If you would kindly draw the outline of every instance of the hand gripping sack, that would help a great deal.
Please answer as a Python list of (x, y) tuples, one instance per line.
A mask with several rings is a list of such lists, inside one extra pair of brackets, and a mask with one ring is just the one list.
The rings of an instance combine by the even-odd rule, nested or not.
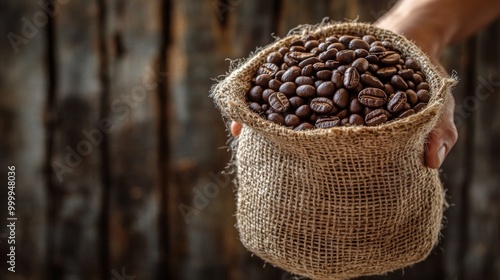
[[(426, 258), (438, 240), (445, 203), (443, 190), (437, 171), (423, 165), (424, 142), (443, 112), (445, 99), (456, 80), (442, 77), (423, 52), (403, 36), (363, 23), (325, 23), (314, 26), (302, 26), (294, 30), (286, 37), (260, 50), (231, 71), (228, 76), (213, 87), (211, 95), (223, 116), (242, 123), (243, 127), (233, 151), (235, 155), (234, 163), (237, 171), (237, 226), (241, 241), (246, 248), (269, 263), (294, 273), (316, 279), (344, 279), (366, 275), (381, 274), (413, 264)], [(245, 100), (245, 94), (250, 89), (252, 76), (270, 53), (309, 32), (324, 37), (335, 34), (365, 35), (372, 34), (381, 40), (389, 39), (404, 56), (417, 60), (430, 86), (431, 99), (425, 109), (414, 115), (375, 127), (359, 126), (297, 131), (269, 122), (250, 110)]]

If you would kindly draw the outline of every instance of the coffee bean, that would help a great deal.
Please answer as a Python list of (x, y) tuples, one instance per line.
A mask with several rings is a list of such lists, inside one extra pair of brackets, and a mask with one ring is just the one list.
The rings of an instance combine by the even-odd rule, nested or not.
[(412, 106), (407, 102), (406, 102), (403, 107), (403, 110), (407, 110), (412, 108)]
[(408, 58), (407, 60), (406, 58), (405, 65), (406, 67), (415, 71), (420, 70), (420, 68), (418, 64), (414, 59)]
[(282, 62), (283, 58), (283, 55), (279, 52), (272, 52), (267, 56), (266, 60), (268, 63), (272, 63), (278, 65)]
[(313, 64), (318, 62), (322, 62), (322, 60), (320, 58), (316, 57), (312, 57), (305, 59), (298, 64), (299, 67), (302, 68), (308, 65)]
[(427, 105), (427, 103), (419, 103), (412, 109), (416, 112), (414, 113), (417, 113), (424, 109)]
[(383, 42), (382, 40), (382, 45), (387, 49), (391, 50), (394, 49), (393, 45), (390, 41), (386, 40), (384, 40)]
[(339, 51), (345, 50), (346, 48), (342, 43), (338, 42), (335, 43), (331, 44), (333, 45), (330, 45), (328, 49), (334, 48), (338, 50)]
[(319, 45), (319, 41), (317, 40), (310, 40), (306, 42), (305, 41), (304, 47), (305, 45), (306, 50), (310, 51), (311, 50), (318, 47)]
[(361, 39), (355, 38), (356, 39), (352, 39), (349, 43), (349, 49), (354, 50), (358, 49), (362, 49), (369, 50), (370, 49), (370, 45), (365, 41)]
[(283, 75), (286, 71), (287, 70), (280, 70), (276, 73), (275, 78), (275, 79), (280, 80), (281, 80), (281, 79)]
[(262, 106), (259, 103), (255, 102), (251, 102), (249, 106), (251, 110), (259, 114), (263, 112)]
[(340, 125), (340, 119), (337, 117), (330, 117), (326, 118), (319, 118), (315, 123), (315, 127), (320, 128), (328, 128), (335, 127)]
[(351, 66), (347, 65), (341, 65), (335, 70), (338, 70), (340, 73), (345, 74), (345, 71)]
[(415, 106), (416, 105), (418, 101), (418, 97), (416, 92), (413, 90), (409, 89), (405, 91), (407, 98), (407, 102), (411, 103), (409, 104), (413, 106)]
[(293, 40), (290, 44), (290, 47), (295, 46), (304, 46), (304, 42), (303, 41), (299, 39), (297, 39)]
[(335, 69), (332, 73), (331, 81), (333, 82), (336, 88), (344, 87), (343, 86), (343, 75), (340, 71), (336, 70)]
[(375, 64), (379, 63), (379, 59), (377, 55), (369, 54), (371, 55), (366, 56), (365, 59), (371, 64)]
[(382, 53), (386, 51), (386, 49), (382, 46), (371, 46), (369, 50), (370, 53)]
[(262, 97), (263, 89), (261, 86), (257, 85), (253, 87), (252, 87), (248, 93), (247, 96), (249, 100), (256, 102), (260, 101), (260, 100)]
[(397, 52), (391, 51), (387, 51), (385, 52), (379, 56), (380, 61), (385, 64), (389, 65), (393, 65), (398, 63), (400, 58), (401, 58), (399, 54)]
[(389, 95), (394, 94), (396, 90), (394, 88), (391, 84), (387, 83), (385, 84), (384, 85), (384, 90), (388, 96)]
[(316, 77), (319, 79), (323, 80), (327, 80), (329, 81), (331, 79), (332, 71), (328, 70), (321, 70), (316, 73)]
[(269, 96), (275, 92), (275, 90), (271, 89), (265, 89), (262, 93), (262, 99), (266, 102), (268, 102), (269, 98)]
[(426, 90), (430, 90), (429, 85), (427, 82), (422, 82), (417, 85), (415, 90), (418, 91), (422, 89)]
[(312, 110), (317, 113), (322, 114), (327, 114), (331, 112), (329, 111), (332, 111), (334, 105), (332, 100), (329, 99), (324, 97), (318, 97), (311, 100), (310, 105), (311, 110)]
[(295, 79), (295, 82), (298, 86), (303, 85), (312, 85), (314, 84), (314, 80), (310, 77), (306, 76), (300, 76)]
[(267, 117), (268, 120), (277, 124), (283, 125), (285, 124), (285, 120), (283, 116), (281, 114), (275, 113), (270, 113)]
[(282, 84), (282, 82), (275, 79), (273, 79), (269, 81), (268, 87), (273, 90), (276, 91), (278, 91)]
[(295, 93), (297, 86), (295, 83), (291, 82), (285, 82), (280, 86), (279, 91), (280, 92), (284, 93), (287, 96), (291, 96), (295, 95)]
[(305, 53), (307, 51), (305, 47), (303, 46), (294, 46), (290, 47), (290, 52), (300, 52)]
[(355, 54), (353, 50), (342, 50), (337, 53), (336, 57), (339, 62), (343, 64), (348, 64), (352, 62), (355, 58)]
[(360, 76), (360, 80), (363, 85), (367, 87), (373, 87), (377, 88), (384, 89), (384, 84), (376, 77), (370, 74), (363, 74)]
[(340, 62), (339, 62), (335, 60), (328, 60), (327, 62), (326, 60), (325, 67), (329, 70), (333, 70), (337, 69), (340, 65)]
[(295, 108), (297, 108), (303, 105), (305, 102), (302, 98), (297, 96), (292, 96), (294, 97), (289, 98), (290, 105)]
[(345, 109), (339, 112), (334, 116), (336, 116), (341, 119), (342, 119), (348, 116), (349, 112), (347, 109)]
[(269, 96), (269, 104), (273, 110), (274, 111), (278, 113), (284, 112), (288, 110), (290, 107), (290, 103), (288, 99), (284, 93), (280, 92), (275, 92)]
[(423, 80), (423, 79), (421, 75), (417, 74), (413, 74), (412, 79), (413, 77), (413, 81), (415, 84), (419, 84), (424, 81)]
[(297, 86), (296, 93), (297, 95), (304, 98), (310, 98), (316, 95), (316, 88), (310, 85), (302, 85), (298, 87)]
[(361, 38), (369, 44), (373, 43), (373, 42), (377, 41), (376, 37), (372, 35), (365, 35)]
[(399, 71), (398, 70), (398, 75), (400, 75), (403, 79), (408, 80), (412, 79), (414, 74), (414, 71), (411, 69), (403, 69)]
[(379, 46), (383, 47), (382, 43), (378, 40), (375, 41), (371, 43), (370, 44), (371, 47), (375, 46)]
[(327, 70), (327, 69), (326, 65), (322, 62), (316, 62), (318, 63), (314, 63), (313, 66), (314, 71), (316, 71)]
[(314, 113), (313, 112), (309, 118), (309, 122), (311, 123), (315, 123), (320, 116), (317, 115), (319, 114)]
[(257, 75), (255, 82), (257, 85), (262, 86), (268, 86), (269, 82), (272, 78), (269, 74), (262, 74), (258, 76)]
[(337, 43), (340, 41), (338, 41), (338, 37), (332, 35), (332, 36), (327, 37), (325, 40), (325, 42), (330, 43), (328, 44)]
[(299, 70), (296, 68), (291, 68), (287, 70), (286, 71), (282, 76), (281, 79), (282, 82), (293, 82), (297, 77), (301, 75), (301, 70)]
[(369, 52), (367, 50), (363, 49), (356, 49), (355, 51), (354, 49), (355, 55), (355, 57), (358, 58), (364, 58), (369, 55)]
[(424, 89), (422, 89), (417, 91), (417, 95), (419, 100), (419, 102), (427, 103), (430, 99), (430, 96), (428, 91)]
[(387, 99), (387, 97), (386, 93), (382, 90), (378, 88), (374, 88), (370, 87), (372, 88), (367, 88), (363, 89), (358, 95), (358, 98), (361, 104), (362, 104), (369, 107), (380, 107), (384, 105)]
[(394, 95), (389, 101), (387, 105), (387, 110), (392, 113), (396, 113), (399, 112), (404, 109), (404, 106), (407, 100), (406, 94), (404, 92), (400, 91), (399, 91), (394, 94)]
[(329, 97), (333, 95), (335, 91), (335, 86), (332, 81), (327, 81), (325, 82), (324, 82), (320, 85), (317, 88), (317, 95), (321, 97)]
[(308, 65), (304, 67), (301, 72), (302, 76), (312, 76), (314, 74), (314, 70), (312, 65)]
[(361, 115), (357, 114), (351, 114), (349, 118), (349, 123), (352, 125), (364, 125), (364, 119)]
[(342, 88), (339, 88), (335, 93), (333, 97), (333, 101), (335, 105), (341, 108), (344, 108), (348, 106), (349, 102), (349, 93), (346, 89)]
[(371, 112), (375, 110), (374, 108), (366, 107), (364, 107), (363, 110), (363, 115), (365, 116), (367, 115)]
[(318, 45), (318, 49), (323, 52), (327, 51), (327, 49), (329, 45), (329, 43), (323, 42), (322, 42)]
[(349, 105), (349, 111), (352, 113), (360, 113), (362, 112), (364, 107), (363, 106), (359, 100), (359, 99), (356, 98), (352, 100), (351, 101)]
[(394, 67), (390, 66), (390, 67), (381, 68), (376, 72), (379, 78), (385, 79), (389, 79), (394, 75), (397, 73), (397, 69)]
[(328, 61), (329, 60), (334, 60), (336, 57), (337, 52), (338, 54), (338, 50), (334, 48), (331, 49), (326, 51), (320, 54), (318, 58), (324, 62)]
[(355, 36), (349, 35), (342, 35), (341, 37), (340, 35), (339, 42), (341, 43), (345, 46), (347, 47), (349, 45), (350, 41), (356, 38)]
[(368, 70), (372, 73), (376, 73), (379, 69), (379, 65), (375, 64), (369, 64)]
[(411, 80), (407, 80), (406, 82), (407, 84), (409, 89), (415, 89), (415, 85), (414, 84)]
[(266, 103), (267, 104), (262, 104), (261, 107), (264, 112), (270, 109), (269, 105)]
[(300, 118), (297, 115), (293, 114), (288, 114), (285, 118), (285, 124), (286, 126), (290, 126), (294, 127), (299, 125), (301, 122)]
[(408, 87), (407, 83), (405, 81), (402, 77), (398, 75), (395, 75), (391, 77), (391, 84), (396, 88), (402, 90), (406, 90)]
[(356, 69), (360, 75), (361, 74), (367, 71), (369, 66), (369, 62), (364, 58), (358, 58), (352, 63), (352, 67), (356, 68)]
[(389, 114), (388, 112), (383, 109), (376, 109), (369, 113), (365, 116), (365, 121), (366, 125), (370, 126), (374, 126), (382, 124), (386, 122), (387, 122)]
[(309, 130), (314, 128), (315, 127), (311, 124), (307, 122), (304, 122), (302, 123), (296, 127), (293, 129), (297, 131)]
[(350, 92), (354, 94), (358, 94), (360, 91), (364, 89), (364, 86), (360, 83), (358, 83), (358, 84), (355, 88), (350, 90)]
[(346, 71), (344, 75), (343, 84), (347, 89), (353, 89), (358, 85), (360, 80), (360, 76), (357, 70), (353, 67), (349, 67)]
[(289, 52), (289, 48), (287, 47), (281, 47), (278, 51), (282, 56), (282, 57), (287, 53)]
[(321, 80), (316, 80), (314, 83), (314, 87), (317, 88), (325, 81)]
[(267, 74), (271, 76), (274, 76), (279, 69), (279, 68), (276, 64), (272, 63), (265, 63), (259, 68), (258, 73), (259, 74)]
[(300, 106), (295, 110), (295, 114), (298, 116), (302, 119), (304, 119), (309, 118), (312, 113), (312, 111), (310, 107), (310, 105), (305, 104)]
[(402, 118), (407, 117), (416, 113), (415, 112), (413, 109), (409, 109), (405, 111), (404, 111), (397, 116), (400, 118)]
[(340, 123), (341, 126), (350, 126), (351, 124), (349, 122), (349, 118), (347, 117), (345, 118), (343, 118)]

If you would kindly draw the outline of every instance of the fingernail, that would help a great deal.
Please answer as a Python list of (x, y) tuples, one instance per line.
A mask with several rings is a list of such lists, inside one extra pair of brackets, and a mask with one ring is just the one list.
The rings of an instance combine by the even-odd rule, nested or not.
[(438, 150), (438, 155), (439, 165), (440, 167), (443, 162), (445, 158), (446, 152), (446, 148), (447, 147), (443, 146)]

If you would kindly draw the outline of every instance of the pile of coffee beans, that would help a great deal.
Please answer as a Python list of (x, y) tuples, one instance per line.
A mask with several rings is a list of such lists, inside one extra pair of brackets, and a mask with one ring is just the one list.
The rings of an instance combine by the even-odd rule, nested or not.
[(320, 38), (314, 35), (307, 35), (293, 41), (289, 45), (269, 54), (264, 64), (259, 68), (252, 81), (252, 86), (246, 96), (250, 109), (270, 121), (298, 130), (317, 128), (328, 128), (338, 126), (361, 125), (374, 126), (415, 114), (424, 108), (429, 100), (429, 86), (417, 62), (411, 58), (404, 58), (389, 40), (379, 40), (372, 35), (357, 36), (347, 35), (335, 35), (325, 38)]

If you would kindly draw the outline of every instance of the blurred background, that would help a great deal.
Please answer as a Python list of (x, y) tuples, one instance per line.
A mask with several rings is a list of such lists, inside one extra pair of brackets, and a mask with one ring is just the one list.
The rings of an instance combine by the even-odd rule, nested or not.
[[(364, 22), (372, 22), (389, 10), (395, 0), (266, 0), (86, 0), (7, 0), (0, 4), (0, 176), (3, 187), (0, 191), (0, 279), (18, 280), (87, 279), (180, 279), (184, 280), (215, 279), (247, 280), (294, 279), (292, 275), (264, 263), (244, 249), (239, 241), (235, 227), (234, 187), (224, 169), (229, 158), (226, 127), (208, 95), (213, 79), (229, 70), (228, 59), (244, 58), (258, 47), (274, 42), (271, 34), (282, 37), (297, 24), (316, 23), (327, 17), (337, 21), (357, 19)], [(442, 177), (451, 207), (446, 212), (446, 224), (439, 244), (428, 259), (412, 267), (382, 276), (361, 279), (437, 279), (491, 280), (500, 279), (500, 24), (498, 20), (476, 36), (449, 48), (441, 59), (447, 70), (456, 72), (461, 80), (454, 92), (457, 104), (456, 120), (459, 131), (459, 141), (442, 167)], [(7, 166), (15, 166), (16, 182), (15, 195), (16, 245), (15, 274), (8, 271), (7, 186)]]

